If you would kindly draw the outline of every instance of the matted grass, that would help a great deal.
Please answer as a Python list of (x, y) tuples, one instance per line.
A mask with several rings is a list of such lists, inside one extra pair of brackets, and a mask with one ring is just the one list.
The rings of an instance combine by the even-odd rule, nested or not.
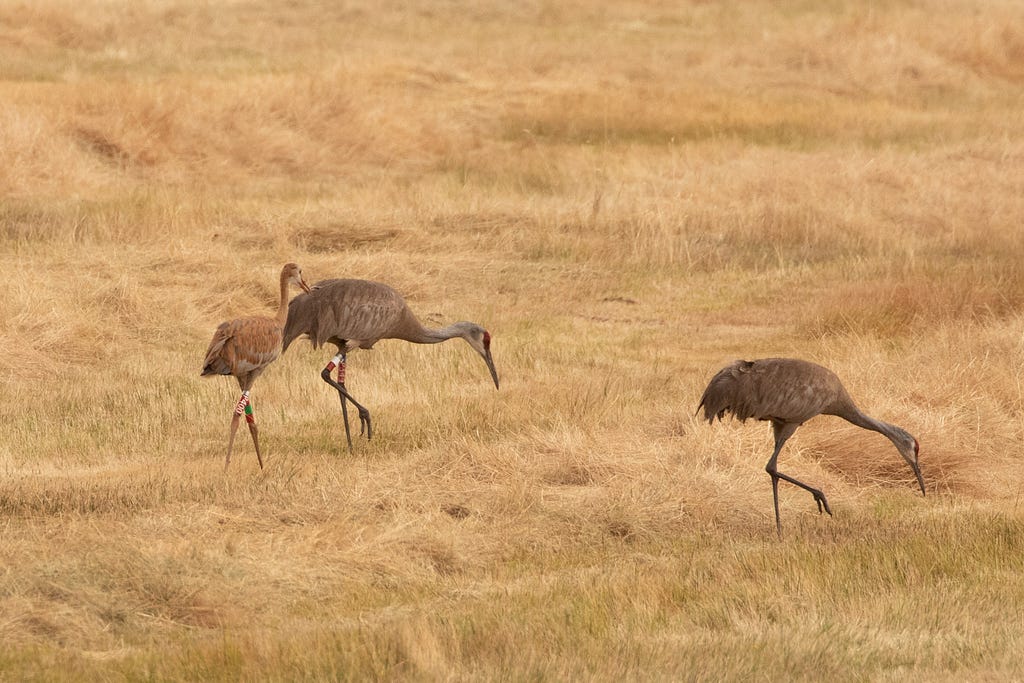
[[(0, 25), (0, 338), (0, 539), (0, 680), (460, 679), (1009, 680), (1024, 677), (1019, 615), (1024, 611), (1022, 477), (1024, 325), (1024, 119), (1024, 11), (1016, 2), (779, 3), (350, 3), (344, 4), (45, 1), (8, 7)], [(337, 399), (317, 376), (331, 353), (299, 342), (258, 380), (252, 393), (268, 467), (261, 472), (243, 433), (227, 474), (222, 466), (236, 384), (198, 378), (202, 353), (220, 320), (273, 309), (281, 264), (296, 260), (309, 278), (360, 277), (392, 283), (430, 325), (472, 319), (490, 330), (502, 389), (494, 391), (482, 362), (462, 342), (420, 347), (392, 341), (350, 356), (348, 387), (373, 412), (375, 438), (346, 452)], [(785, 447), (779, 468), (826, 491), (836, 516), (821, 517), (805, 491), (781, 488), (783, 538), (775, 536), (765, 423), (706, 425), (693, 412), (709, 376), (735, 357), (800, 356), (834, 368), (865, 412), (904, 427), (920, 439), (926, 498), (888, 440), (829, 417), (809, 422)]]

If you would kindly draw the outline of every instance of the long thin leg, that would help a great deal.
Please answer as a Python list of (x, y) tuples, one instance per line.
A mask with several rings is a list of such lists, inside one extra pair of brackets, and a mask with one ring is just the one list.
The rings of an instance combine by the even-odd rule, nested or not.
[(804, 489), (812, 494), (819, 510), (819, 514), (823, 511), (832, 514), (825, 495), (819, 490), (809, 486), (798, 480), (782, 473), (777, 470), (777, 460), (782, 447), (800, 424), (776, 422), (772, 421), (775, 440), (775, 449), (765, 468), (767, 473), (772, 477), (774, 506), (778, 533), (781, 537), (781, 527), (778, 498), (778, 480), (781, 479)]
[(778, 484), (779, 480), (778, 476), (771, 476), (772, 483), (774, 508), (777, 526), (777, 533), (781, 539), (781, 526), (779, 509), (778, 488)]
[[(351, 451), (351, 439), (349, 435), (346, 398), (355, 405), (359, 405), (347, 393), (347, 387), (345, 382), (347, 365), (347, 356), (343, 351), (340, 355), (340, 360), (337, 367), (338, 384), (344, 389), (346, 393), (343, 395), (339, 393), (343, 411), (343, 416), (346, 423), (346, 434), (348, 438), (350, 449)], [(364, 426), (362, 418), (360, 421), (360, 437), (364, 432)], [(366, 428), (368, 440), (370, 438), (369, 431), (369, 422), (367, 421)]]
[[(341, 405), (347, 443), (350, 454), (353, 452), (350, 425), (348, 417), (347, 404), (345, 397), (339, 392), (339, 398)], [(346, 366), (347, 355), (341, 352), (340, 359), (337, 364), (337, 383), (347, 390), (345, 386)]]
[[(325, 367), (329, 377), (330, 372), (336, 365), (337, 369), (337, 384), (347, 391), (345, 384), (346, 356), (343, 352), (339, 352)], [(353, 446), (347, 408), (345, 393), (339, 390), (339, 399), (341, 404), (347, 444), (350, 455), (353, 451)], [(361, 421), (361, 434), (362, 432), (362, 419)]]
[(263, 462), (260, 451), (258, 439), (258, 429), (255, 422), (253, 406), (250, 401), (245, 407), (245, 415), (249, 430), (253, 440), (259, 465), (261, 470), (263, 469)]
[(321, 372), (321, 378), (328, 384), (336, 389), (343, 400), (346, 399), (352, 403), (358, 410), (360, 421), (360, 435), (363, 435), (364, 427), (368, 439), (372, 438), (372, 426), (369, 411), (359, 403), (349, 394), (344, 386), (336, 382), (331, 378), (330, 373), (337, 365), (342, 358), (342, 354), (337, 354)]
[(240, 419), (248, 404), (249, 400), (249, 396), (248, 391), (244, 391), (241, 396), (234, 409), (230, 427), (229, 440), (225, 465), (225, 471), (227, 471), (230, 460), (233, 444)]

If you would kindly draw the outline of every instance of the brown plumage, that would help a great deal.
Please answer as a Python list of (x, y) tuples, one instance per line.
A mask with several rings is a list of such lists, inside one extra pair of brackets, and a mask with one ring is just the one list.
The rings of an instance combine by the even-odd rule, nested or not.
[(235, 406), (231, 423), (225, 470), (229, 464), (234, 439), (241, 415), (245, 412), (247, 422), (254, 444), (260, 468), (263, 464), (258, 442), (258, 431), (249, 398), (249, 392), (255, 380), (281, 353), (284, 324), (287, 314), (289, 284), (295, 284), (305, 291), (310, 291), (302, 277), (301, 270), (294, 262), (283, 266), (280, 277), (280, 302), (275, 316), (250, 316), (223, 322), (216, 329), (205, 356), (201, 376), (230, 375), (236, 377), (243, 394)]
[[(365, 426), (368, 439), (373, 435), (369, 412), (350, 396), (344, 382), (346, 352), (357, 348), (370, 349), (381, 339), (399, 339), (415, 343), (430, 344), (461, 336), (484, 360), (496, 387), (499, 382), (490, 351), (490, 334), (480, 326), (472, 322), (460, 321), (439, 329), (427, 329), (411, 311), (402, 297), (390, 286), (376, 282), (353, 279), (330, 279), (315, 283), (309, 292), (296, 297), (290, 302), (282, 347), (286, 349), (298, 336), (307, 335), (315, 349), (328, 342), (337, 347), (338, 353), (321, 373), (321, 378), (339, 392), (348, 443), (352, 447), (345, 400), (351, 401), (359, 411), (361, 435)], [(338, 367), (338, 382), (332, 379), (329, 372)]]
[(721, 370), (710, 380), (697, 409), (704, 408), (704, 416), (710, 424), (717, 417), (720, 421), (728, 412), (741, 421), (751, 418), (772, 422), (775, 449), (765, 468), (772, 480), (777, 529), (781, 535), (778, 501), (778, 480), (782, 479), (810, 492), (818, 505), (819, 513), (823, 510), (831, 515), (827, 500), (822, 492), (778, 471), (776, 465), (781, 447), (802, 423), (820, 414), (839, 416), (857, 426), (878, 432), (890, 439), (906, 462), (911, 466), (923, 494), (925, 489), (918, 461), (919, 444), (915, 438), (901, 428), (870, 417), (859, 410), (836, 375), (825, 367), (799, 359), (771, 358), (752, 361), (737, 361)]

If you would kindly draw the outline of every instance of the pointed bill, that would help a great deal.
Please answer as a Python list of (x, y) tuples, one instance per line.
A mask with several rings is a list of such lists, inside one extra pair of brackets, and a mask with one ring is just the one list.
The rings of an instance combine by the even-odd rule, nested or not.
[(483, 357), (487, 365), (496, 388), (497, 390), (499, 387), (499, 381), (489, 347), (484, 351)]
[(917, 462), (910, 462), (911, 466), (915, 474), (921, 490), (922, 491), (922, 495), (926, 495), (924, 482), (922, 474), (919, 466)]

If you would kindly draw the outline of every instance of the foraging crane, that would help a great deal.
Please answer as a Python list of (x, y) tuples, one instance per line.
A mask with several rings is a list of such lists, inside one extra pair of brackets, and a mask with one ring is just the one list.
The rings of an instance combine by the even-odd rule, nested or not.
[(704, 417), (711, 423), (729, 413), (741, 421), (751, 418), (772, 422), (775, 444), (774, 451), (765, 468), (772, 480), (777, 531), (781, 535), (778, 494), (778, 480), (783, 479), (811, 493), (820, 510), (832, 514), (823, 492), (778, 471), (776, 465), (781, 447), (800, 425), (819, 414), (839, 416), (857, 426), (878, 432), (889, 438), (914, 472), (923, 495), (925, 486), (918, 462), (919, 444), (914, 437), (899, 427), (874, 419), (859, 410), (835, 374), (826, 368), (803, 360), (787, 358), (771, 358), (752, 361), (739, 360), (721, 370), (712, 378), (703, 394), (698, 409), (704, 408)]
[(233, 443), (240, 418), (244, 412), (254, 444), (260, 468), (263, 464), (258, 442), (258, 431), (250, 398), (250, 390), (255, 380), (271, 362), (277, 359), (282, 350), (283, 330), (287, 314), (289, 284), (295, 284), (307, 293), (310, 289), (303, 278), (300, 267), (292, 262), (283, 267), (280, 276), (280, 302), (275, 316), (254, 316), (239, 318), (221, 323), (216, 330), (206, 353), (201, 376), (230, 375), (236, 378), (242, 391), (241, 397), (234, 407), (225, 466), (225, 472), (229, 465)]
[[(433, 344), (461, 336), (484, 360), (496, 387), (499, 382), (490, 351), (491, 335), (477, 323), (460, 321), (439, 329), (427, 329), (416, 317), (401, 296), (390, 286), (376, 282), (354, 279), (329, 279), (314, 284), (309, 293), (297, 295), (289, 305), (283, 340), (284, 351), (298, 336), (307, 335), (315, 349), (327, 342), (337, 347), (338, 352), (321, 372), (321, 378), (339, 392), (347, 441), (351, 452), (352, 444), (345, 400), (350, 401), (359, 411), (361, 436), (365, 430), (368, 440), (373, 435), (369, 412), (349, 394), (345, 385), (346, 353), (357, 348), (370, 349), (381, 339), (399, 339), (420, 344)], [(331, 378), (331, 371), (337, 367), (337, 382)]]

